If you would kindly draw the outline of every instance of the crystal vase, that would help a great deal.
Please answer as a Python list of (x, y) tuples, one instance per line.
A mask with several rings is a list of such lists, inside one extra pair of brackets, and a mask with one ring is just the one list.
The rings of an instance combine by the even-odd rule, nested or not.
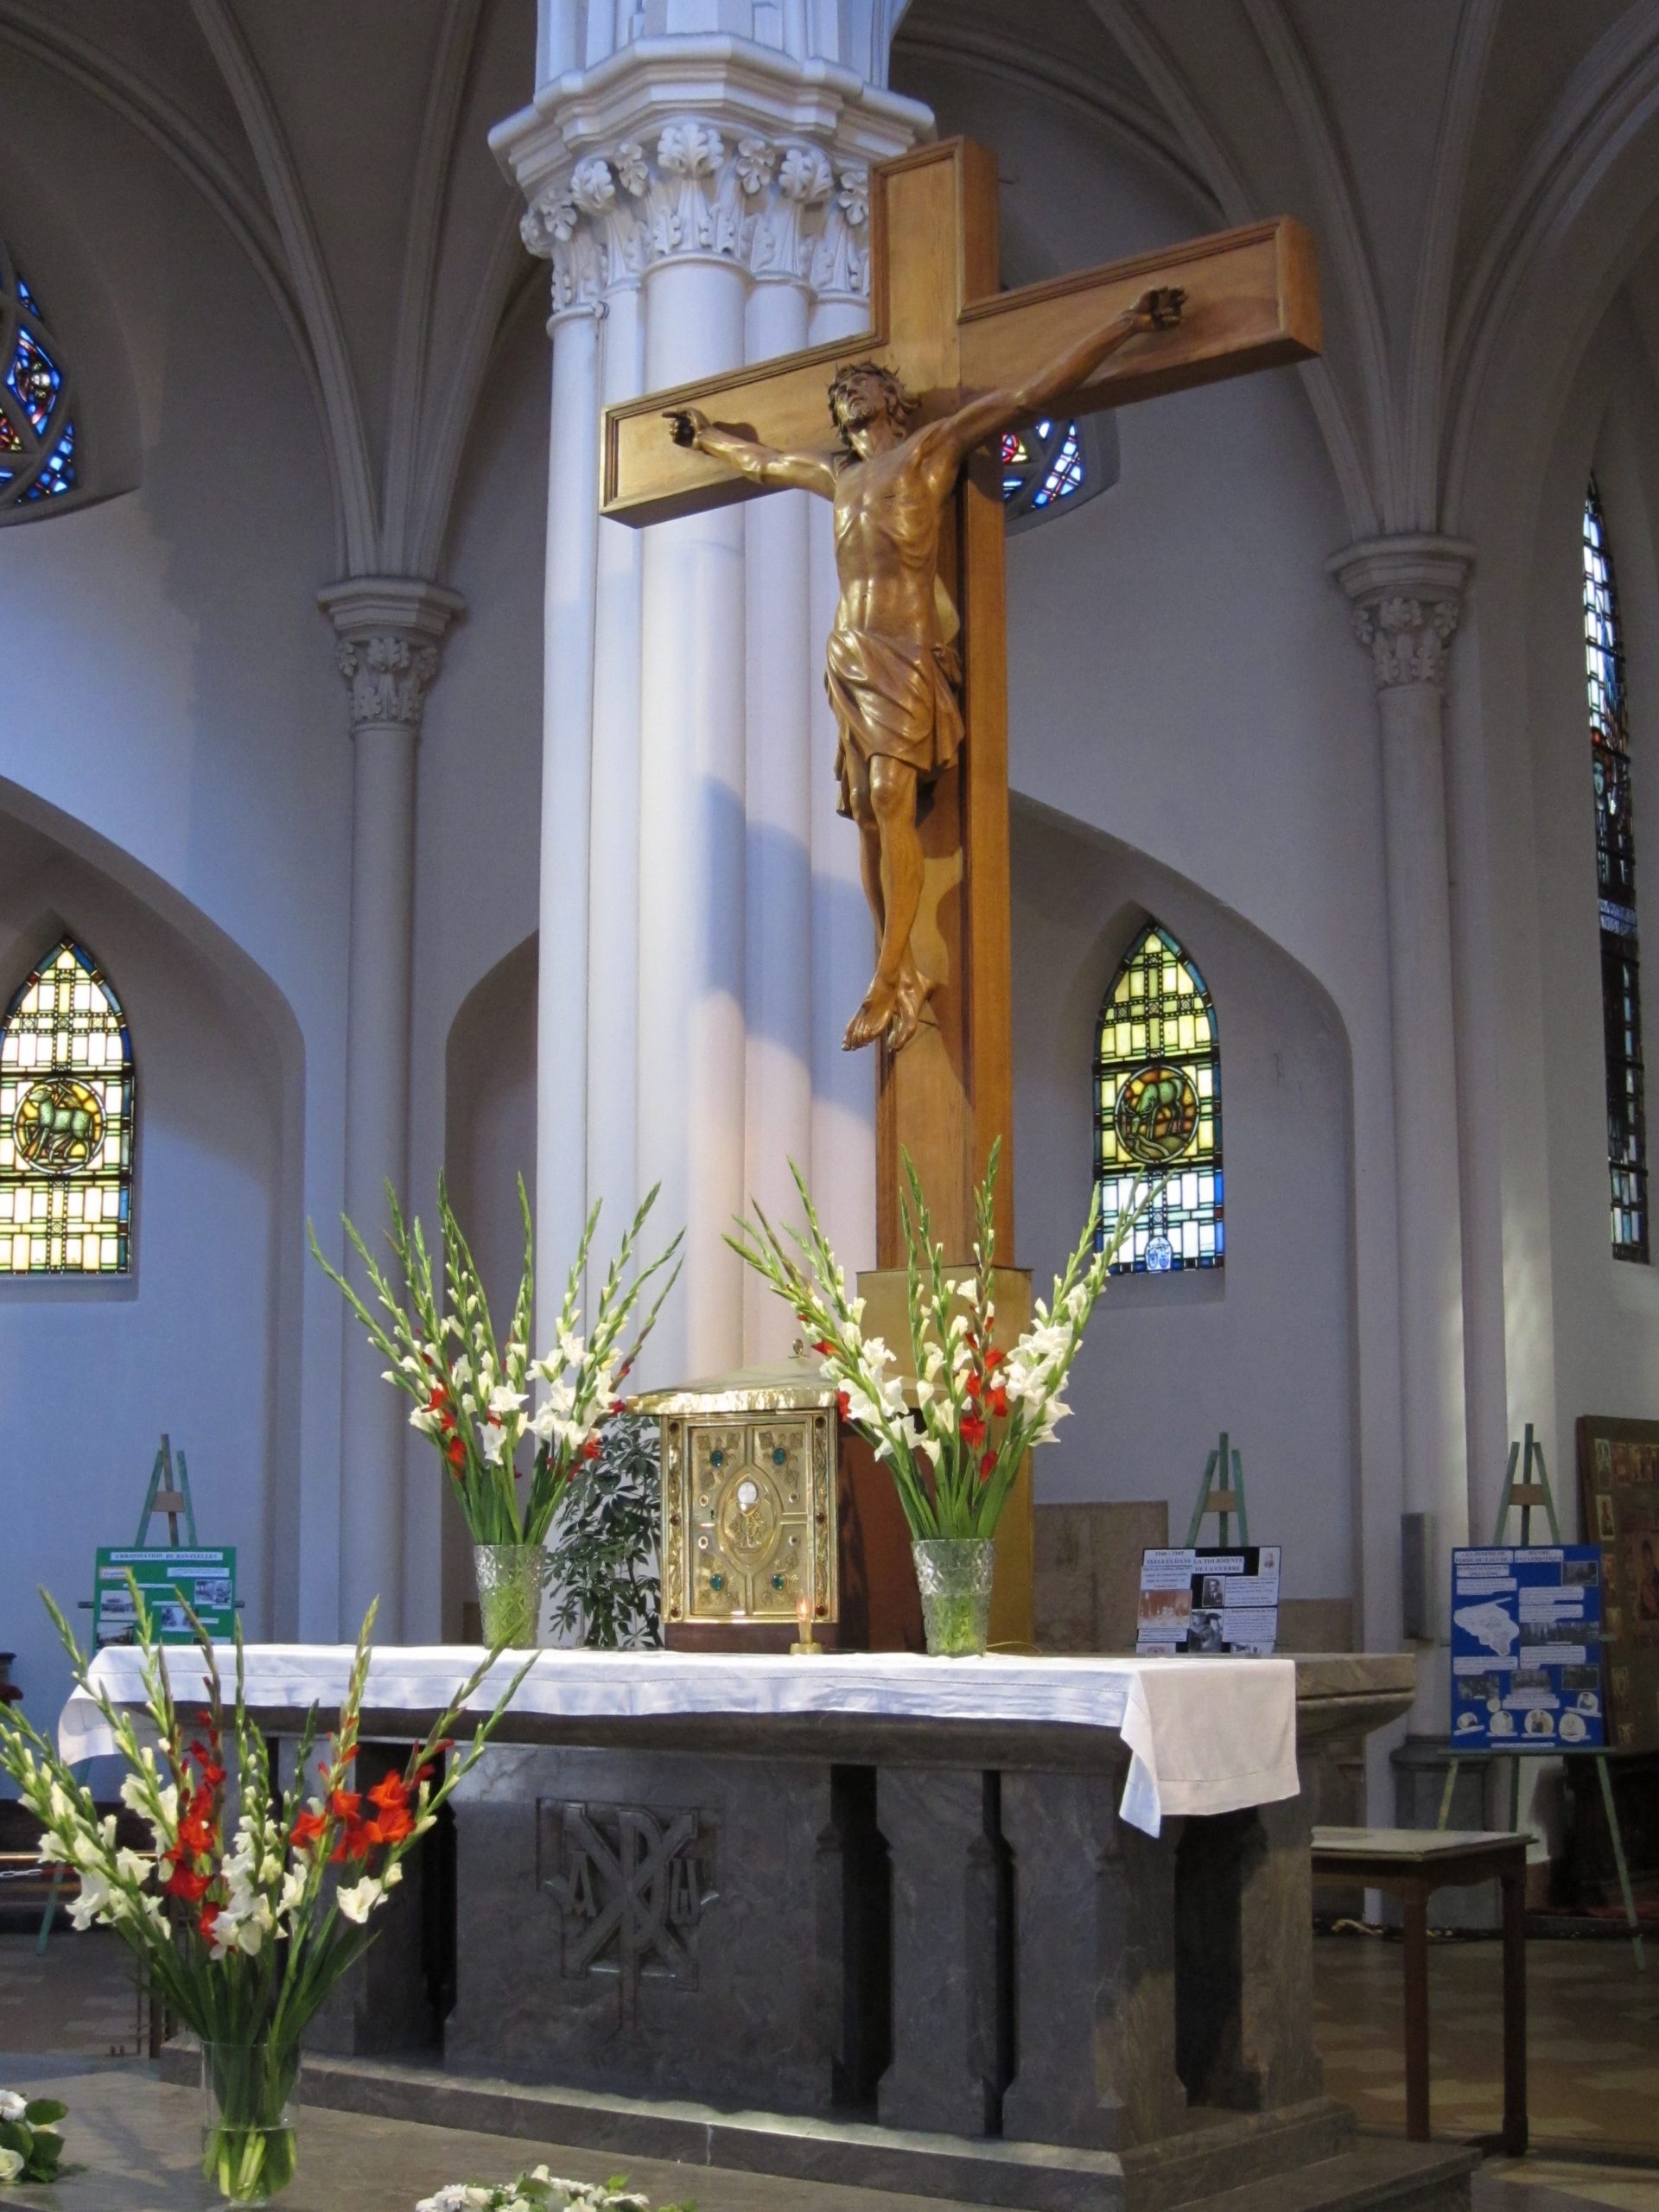
[(995, 1551), (995, 1538), (940, 1538), (915, 1541), (912, 1548), (921, 1600), (927, 1652), (936, 1656), (982, 1656), (987, 1649)]
[(545, 1599), (552, 1572), (551, 1554), (540, 1544), (482, 1544), (474, 1547), (483, 1643), (491, 1648), (534, 1649), (543, 1644)]
[(281, 2047), (263, 2037), (245, 2044), (204, 2044), (201, 2049), (202, 2120), (202, 2172), (226, 2203), (262, 2206), (276, 2197), (293, 2179), (296, 2159), (295, 2132), (287, 2107), (300, 2063), (297, 2046)]

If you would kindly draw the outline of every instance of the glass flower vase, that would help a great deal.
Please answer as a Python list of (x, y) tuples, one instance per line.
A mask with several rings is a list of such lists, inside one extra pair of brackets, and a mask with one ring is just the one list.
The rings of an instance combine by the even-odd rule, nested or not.
[(264, 2037), (245, 2044), (203, 2044), (201, 2050), (202, 2119), (202, 2172), (226, 2203), (260, 2206), (274, 2200), (293, 2180), (296, 2160), (295, 2131), (287, 2107), (300, 2063), (297, 2048), (282, 2049)]
[(996, 1540), (987, 1538), (938, 1538), (915, 1541), (912, 1548), (921, 1600), (926, 1648), (929, 1655), (949, 1656), (982, 1656), (987, 1649)]
[(535, 1649), (543, 1643), (546, 1596), (552, 1573), (551, 1554), (541, 1544), (478, 1544), (474, 1548), (482, 1642), (490, 1648)]

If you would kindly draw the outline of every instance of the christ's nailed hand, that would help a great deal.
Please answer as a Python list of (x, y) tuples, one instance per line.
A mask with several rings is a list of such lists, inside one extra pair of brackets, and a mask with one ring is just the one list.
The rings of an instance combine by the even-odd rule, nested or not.
[(702, 433), (709, 428), (708, 418), (701, 410), (692, 407), (665, 411), (665, 419), (669, 423), (673, 442), (683, 448), (696, 448)]
[(1130, 313), (1135, 327), (1141, 330), (1172, 328), (1179, 326), (1186, 295), (1184, 289), (1178, 288), (1160, 288), (1148, 290), (1137, 302)]

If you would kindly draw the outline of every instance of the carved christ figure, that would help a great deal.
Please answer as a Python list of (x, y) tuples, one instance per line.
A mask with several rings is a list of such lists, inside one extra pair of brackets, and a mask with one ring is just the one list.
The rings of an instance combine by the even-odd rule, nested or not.
[(844, 1048), (854, 1051), (883, 1037), (894, 1053), (912, 1037), (935, 982), (918, 969), (910, 943), (923, 888), (924, 857), (917, 830), (918, 787), (952, 763), (963, 741), (957, 613), (938, 574), (941, 518), (972, 449), (1007, 429), (1054, 411), (1107, 358), (1134, 336), (1178, 324), (1184, 295), (1175, 289), (1147, 291), (1135, 306), (1013, 390), (993, 391), (913, 429), (917, 403), (891, 371), (868, 361), (842, 369), (830, 388), (830, 414), (845, 451), (832, 462), (815, 454), (781, 453), (712, 423), (695, 407), (667, 415), (676, 442), (697, 448), (768, 488), (800, 487), (831, 501), (840, 600), (827, 647), (826, 688), (836, 720), (840, 809), (860, 830), (861, 874), (880, 948), (873, 982), (844, 1033)]

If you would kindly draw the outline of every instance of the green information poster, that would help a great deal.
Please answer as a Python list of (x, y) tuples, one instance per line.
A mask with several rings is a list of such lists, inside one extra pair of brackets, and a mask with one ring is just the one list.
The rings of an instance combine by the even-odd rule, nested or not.
[(194, 1639), (184, 1605), (192, 1607), (214, 1642), (230, 1642), (235, 1630), (235, 1548), (99, 1548), (95, 1557), (94, 1642), (99, 1645), (131, 1643), (137, 1618), (127, 1576), (130, 1570), (149, 1611), (156, 1631), (163, 1643), (188, 1643)]

